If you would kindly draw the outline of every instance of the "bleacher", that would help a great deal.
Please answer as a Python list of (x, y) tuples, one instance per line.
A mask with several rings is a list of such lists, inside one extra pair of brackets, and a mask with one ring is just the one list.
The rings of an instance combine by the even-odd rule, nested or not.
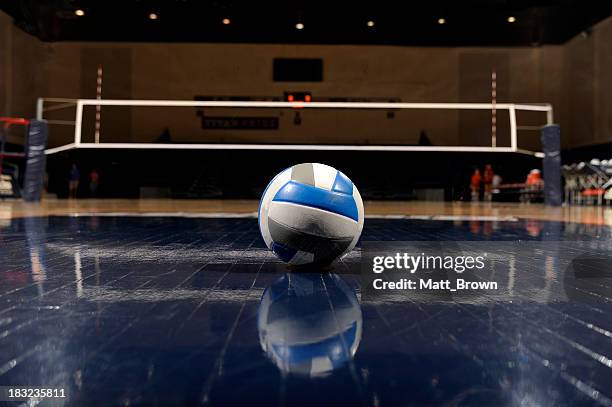
[(566, 204), (575, 204), (580, 205), (585, 204), (596, 205), (609, 204), (612, 199), (612, 180), (612, 160), (601, 160), (595, 158), (587, 162), (583, 161), (562, 166), (562, 172), (565, 182), (565, 200)]

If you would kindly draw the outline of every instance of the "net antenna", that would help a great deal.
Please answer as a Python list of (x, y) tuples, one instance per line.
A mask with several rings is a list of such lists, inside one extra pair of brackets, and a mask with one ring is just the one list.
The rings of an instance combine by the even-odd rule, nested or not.
[[(44, 119), (45, 113), (55, 110), (70, 108), (75, 108), (75, 121), (57, 120), (47, 120), (50, 125), (67, 125), (74, 126), (74, 139), (72, 143), (47, 149), (46, 153), (50, 154), (73, 149), (101, 148), (108, 149), (210, 149), (273, 150), (323, 150), (332, 151), (336, 150), (361, 151), (421, 151), (444, 152), (487, 152), (520, 153), (543, 157), (543, 153), (518, 148), (518, 130), (538, 130), (543, 126), (517, 126), (516, 111), (542, 112), (546, 114), (545, 125), (553, 124), (553, 106), (547, 103), (539, 104), (492, 103), (415, 103), (393, 102), (308, 102), (254, 101), (211, 101), (177, 100), (134, 100), (39, 98), (37, 104), (37, 119)], [(239, 108), (324, 109), (387, 110), (416, 109), (461, 110), (481, 110), (495, 112), (496, 124), (499, 111), (508, 111), (510, 132), (510, 146), (497, 146), (497, 135), (494, 131), (491, 146), (434, 146), (412, 145), (375, 145), (306, 144), (190, 143), (105, 143), (96, 138), (94, 143), (82, 142), (83, 111), (85, 106), (159, 107)]]
[(497, 98), (497, 75), (495, 70), (493, 70), (491, 78), (491, 101), (492, 105), (491, 116), (491, 141), (492, 147), (496, 147), (497, 141), (497, 114), (496, 110)]
[[(94, 137), (95, 143), (99, 143), (100, 141), (101, 114), (101, 105), (96, 105), (95, 128), (95, 132)], [(99, 65), (97, 69), (96, 90), (96, 99), (101, 101), (102, 97), (102, 82), (103, 70), (102, 65)]]

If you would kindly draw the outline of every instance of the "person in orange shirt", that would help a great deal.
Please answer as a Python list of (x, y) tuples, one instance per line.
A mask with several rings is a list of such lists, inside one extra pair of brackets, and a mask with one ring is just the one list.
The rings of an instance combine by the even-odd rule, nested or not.
[(482, 179), (480, 171), (476, 168), (473, 173), (471, 177), (471, 200), (475, 202), (479, 200), (480, 190), (480, 186)]
[(487, 164), (485, 168), (483, 180), (484, 182), (484, 200), (487, 201), (492, 201), (492, 186), (494, 175), (494, 173), (491, 164)]
[(537, 186), (542, 183), (541, 173), (539, 169), (535, 169), (531, 170), (527, 177), (527, 178), (526, 182), (527, 186)]
[(536, 200), (541, 198), (541, 192), (544, 184), (541, 175), (541, 171), (537, 169), (532, 169), (528, 175), (526, 181), (525, 195), (522, 199), (527, 202), (532, 202)]

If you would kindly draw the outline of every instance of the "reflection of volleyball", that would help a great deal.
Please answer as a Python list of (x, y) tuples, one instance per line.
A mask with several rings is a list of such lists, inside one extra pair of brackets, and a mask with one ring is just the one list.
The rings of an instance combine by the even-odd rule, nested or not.
[(305, 273), (293, 272), (285, 275), (266, 288), (262, 297), (258, 312), (257, 322), (260, 344), (267, 355), (283, 372), (296, 375), (315, 377), (326, 376), (334, 370), (341, 368), (352, 360), (360, 344), (362, 333), (362, 312), (354, 290), (338, 275), (331, 273)]
[(280, 259), (291, 264), (299, 265), (312, 264), (324, 265), (347, 253), (355, 246), (363, 228), (364, 213), (362, 200), (358, 191), (349, 178), (339, 171), (327, 165), (313, 163), (297, 164), (285, 170), (276, 176), (267, 187), (261, 200), (259, 212), (259, 227), (266, 244)]

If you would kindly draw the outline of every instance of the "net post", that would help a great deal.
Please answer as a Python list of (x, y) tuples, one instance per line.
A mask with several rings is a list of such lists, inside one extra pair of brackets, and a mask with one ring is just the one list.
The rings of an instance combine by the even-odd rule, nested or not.
[(510, 124), (511, 140), (511, 147), (512, 151), (517, 151), (517, 133), (516, 116), (516, 112), (515, 107), (513, 104), (508, 107), (509, 113)]
[(43, 112), (44, 102), (44, 98), (40, 97), (38, 99), (37, 97), (36, 110), (36, 120), (43, 120)]
[(551, 125), (554, 124), (554, 120), (553, 109), (552, 105), (548, 105), (548, 110), (546, 111), (547, 125)]
[(75, 146), (81, 145), (82, 115), (83, 117), (83, 101), (80, 99), (77, 100), (75, 119), (75, 127), (74, 142)]
[(27, 132), (26, 148), (27, 150), (25, 175), (23, 185), (23, 197), (25, 202), (40, 202), (44, 185), (44, 178), (46, 163), (46, 156), (45, 151), (48, 139), (48, 128), (46, 120), (32, 120), (29, 125)]

